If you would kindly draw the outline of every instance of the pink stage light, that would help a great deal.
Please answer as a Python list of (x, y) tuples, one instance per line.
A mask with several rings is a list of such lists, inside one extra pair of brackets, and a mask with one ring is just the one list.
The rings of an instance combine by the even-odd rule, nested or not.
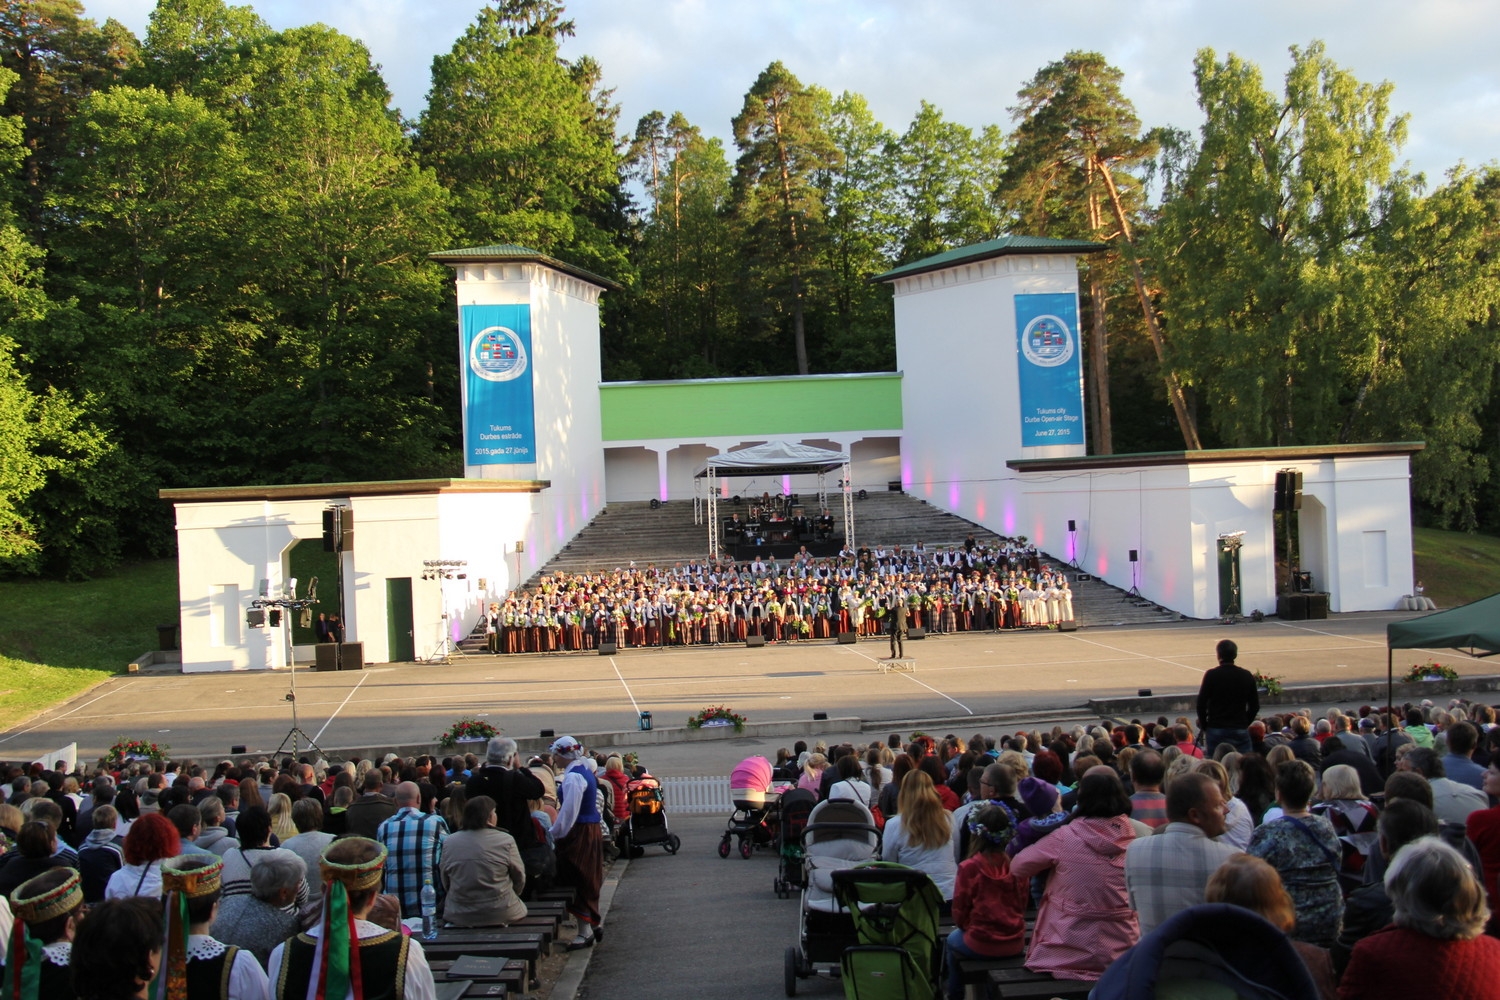
[(782, 491), (783, 495), (789, 495), (792, 493), (791, 480), (791, 476), (787, 475), (782, 477)]
[(1103, 578), (1107, 578), (1108, 572), (1108, 557), (1101, 555), (1096, 562), (1095, 574)]
[(982, 523), (985, 517), (986, 507), (986, 503), (984, 498), (982, 495), (976, 504), (976, 519)]
[(1015, 535), (1016, 514), (1012, 502), (1008, 501), (1005, 505), (1002, 519), (1006, 535)]
[(948, 496), (949, 509), (956, 511), (960, 509), (961, 492), (957, 481), (950, 481), (949, 485)]

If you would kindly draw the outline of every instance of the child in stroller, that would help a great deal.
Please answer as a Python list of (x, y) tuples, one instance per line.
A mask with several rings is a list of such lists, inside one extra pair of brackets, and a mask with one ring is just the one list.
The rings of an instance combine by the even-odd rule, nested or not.
[(869, 809), (858, 801), (833, 799), (819, 804), (812, 812), (803, 833), (804, 867), (798, 924), (798, 943), (787, 948), (785, 956), (785, 986), (788, 997), (795, 994), (797, 980), (813, 974), (817, 965), (839, 966), (845, 949), (860, 943), (852, 916), (836, 897), (834, 873), (875, 859), (880, 835)]

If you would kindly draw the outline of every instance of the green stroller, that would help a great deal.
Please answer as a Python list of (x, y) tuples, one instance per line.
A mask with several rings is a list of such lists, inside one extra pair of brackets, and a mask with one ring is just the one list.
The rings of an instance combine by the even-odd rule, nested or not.
[(894, 863), (874, 862), (833, 873), (834, 892), (840, 904), (850, 912), (860, 943), (843, 951), (842, 976), (846, 1000), (932, 1000), (942, 995), (939, 982), (942, 948), (939, 927), (941, 896), (929, 875), (916, 869)]

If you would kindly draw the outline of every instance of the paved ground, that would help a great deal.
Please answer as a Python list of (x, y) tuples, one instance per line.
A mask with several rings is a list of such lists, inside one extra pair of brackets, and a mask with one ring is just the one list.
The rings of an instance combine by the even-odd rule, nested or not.
[[(1087, 629), (1073, 633), (961, 634), (908, 643), (916, 673), (883, 673), (876, 667), (886, 643), (869, 639), (853, 647), (822, 643), (781, 644), (753, 650), (738, 647), (626, 651), (614, 657), (577, 654), (462, 658), (449, 665), (386, 665), (357, 672), (319, 673), (299, 668), (295, 677), (300, 726), (324, 748), (427, 743), (460, 715), (479, 714), (514, 736), (533, 736), (543, 728), (583, 733), (634, 730), (639, 711), (650, 710), (659, 726), (677, 725), (706, 705), (725, 704), (756, 722), (809, 719), (817, 711), (865, 720), (952, 719), (957, 732), (966, 716), (1016, 712), (1055, 714), (1081, 706), (1087, 698), (1134, 694), (1142, 686), (1161, 694), (1195, 691), (1219, 639), (1232, 636), (1241, 646), (1241, 664), (1282, 676), (1288, 685), (1384, 679), (1386, 666), (1384, 627), (1407, 613), (1365, 613), (1306, 623), (1261, 622), (1230, 626), (1193, 622), (1161, 626)], [(235, 743), (260, 751), (276, 750), (292, 724), (289, 671), (124, 676), (0, 735), (0, 759), (24, 758), (77, 741), (84, 759), (98, 754), (122, 734), (170, 743), (174, 755), (223, 757)], [(1492, 673), (1493, 666), (1452, 651), (1402, 650), (1398, 667), (1433, 657), (1470, 676)], [(742, 741), (724, 740), (724, 752), (744, 756)]]

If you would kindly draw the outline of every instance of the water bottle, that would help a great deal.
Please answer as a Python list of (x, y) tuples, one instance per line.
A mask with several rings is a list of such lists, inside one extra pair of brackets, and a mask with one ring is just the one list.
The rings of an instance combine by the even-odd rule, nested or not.
[(437, 917), (437, 895), (430, 878), (426, 878), (420, 894), (420, 901), (422, 916), (422, 935), (425, 940), (435, 940), (438, 932)]

